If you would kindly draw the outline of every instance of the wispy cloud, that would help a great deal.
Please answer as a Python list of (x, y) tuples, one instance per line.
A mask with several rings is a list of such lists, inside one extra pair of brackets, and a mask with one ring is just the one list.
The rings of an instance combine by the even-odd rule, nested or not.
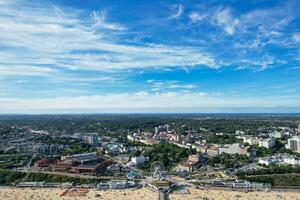
[(175, 13), (168, 17), (170, 19), (175, 19), (179, 17), (183, 14), (184, 10), (184, 9), (183, 5), (179, 4), (175, 5), (173, 5), (172, 9)]
[(186, 89), (186, 90), (190, 89), (194, 89), (199, 87), (193, 84), (186, 84), (179, 82), (181, 81), (171, 80), (165, 81), (161, 80), (157, 80), (151, 79), (149, 80), (147, 80), (146, 83), (150, 84), (152, 88), (152, 91), (156, 91), (171, 90)]
[(92, 19), (94, 20), (96, 28), (97, 27), (104, 28), (106, 29), (117, 30), (121, 31), (126, 29), (125, 27), (119, 24), (113, 23), (107, 23), (106, 20), (106, 15), (105, 11), (101, 11), (99, 12), (93, 11), (91, 15)]
[(300, 33), (294, 33), (292, 36), (293, 40), (297, 42), (300, 42)]
[(245, 69), (251, 67), (252, 69), (253, 67), (256, 72), (265, 70), (274, 64), (275, 64), (275, 59), (273, 57), (269, 56), (265, 56), (265, 57), (258, 59), (243, 59), (241, 60), (242, 66), (237, 68), (237, 70)]
[(45, 67), (41, 67), (23, 66), (16, 66), (12, 67), (2, 66), (0, 64), (0, 75), (3, 76), (15, 76), (13, 77), (20, 76), (47, 76), (51, 73), (59, 72), (57, 70)]
[[(291, 86), (282, 89), (270, 88), (262, 90), (263, 86), (269, 85), (267, 79), (263, 80), (266, 74), (280, 86), (284, 82), (296, 82), (299, 78), (299, 32), (298, 28), (300, 16), (299, 11), (300, 4), (295, 1), (279, 1), (271, 4), (253, 3), (246, 8), (243, 1), (227, 2), (183, 2), (175, 5), (171, 2), (154, 1), (147, 4), (137, 2), (136, 6), (129, 6), (110, 1), (111, 7), (100, 6), (84, 10), (68, 2), (71, 7), (64, 6), (64, 0), (57, 4), (52, 1), (0, 0), (0, 112), (28, 111), (33, 110), (40, 112), (52, 110), (84, 110), (95, 111), (123, 109), (128, 111), (137, 110), (156, 110), (183, 108), (200, 108), (247, 106), (298, 106), (299, 87)], [(240, 84), (257, 82), (254, 89), (244, 88)], [(150, 10), (140, 10), (146, 6)]]
[[(122, 36), (120, 34), (126, 32), (126, 26), (111, 22), (107, 22), (107, 15), (104, 11), (92, 12), (89, 18), (84, 17), (84, 11), (63, 7), (51, 6), (29, 3), (25, 1), (8, 3), (0, 7), (0, 45), (6, 47), (5, 55), (0, 55), (0, 64), (10, 68), (12, 72), (16, 66), (50, 66), (54, 68), (65, 68), (71, 70), (81, 70), (108, 71), (149, 68), (165, 68), (186, 66), (195, 67), (193, 66), (201, 65), (212, 68), (218, 68), (212, 55), (204, 52), (198, 48), (186, 46), (172, 46), (157, 44), (142, 44), (140, 43), (127, 45), (120, 42)], [(182, 12), (182, 7), (178, 6), (180, 13)]]

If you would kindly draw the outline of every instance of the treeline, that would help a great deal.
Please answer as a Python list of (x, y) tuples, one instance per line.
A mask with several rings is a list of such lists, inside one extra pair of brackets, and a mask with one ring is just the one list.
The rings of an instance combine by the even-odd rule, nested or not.
[(59, 175), (52, 174), (36, 173), (29, 173), (13, 171), (5, 170), (0, 170), (0, 185), (14, 185), (20, 182), (34, 182), (38, 181), (53, 182), (73, 182), (76, 184), (82, 184), (95, 183), (100, 181), (96, 179), (90, 179), (74, 177)]
[(237, 130), (243, 130), (247, 133), (257, 133), (259, 128), (260, 131), (273, 126), (288, 126), (293, 128), (298, 125), (298, 117), (283, 118), (257, 117), (258, 116), (240, 118), (243, 116), (214, 116), (208, 117), (204, 115), (179, 115), (173, 114), (175, 115), (43, 115), (33, 116), (29, 115), (19, 116), (0, 116), (0, 134), (11, 133), (10, 126), (28, 126), (38, 130), (47, 130), (52, 133), (62, 134), (67, 134), (77, 132), (97, 132), (100, 134), (114, 134), (127, 133), (127, 130), (135, 131), (139, 129), (142, 131), (154, 131), (154, 127), (163, 124), (171, 124), (174, 129), (179, 133), (183, 133), (185, 127), (189, 127), (197, 131), (201, 128), (205, 128), (210, 132), (222, 132), (230, 134)]
[(300, 166), (293, 166), (289, 165), (283, 166), (272, 165), (267, 168), (265, 168), (249, 171), (245, 172), (241, 171), (238, 171), (236, 175), (241, 178), (244, 178), (245, 176), (258, 175), (275, 174), (295, 173), (300, 173)]
[(300, 175), (298, 174), (276, 174), (272, 175), (262, 175), (247, 177), (243, 178), (252, 182), (269, 183), (273, 186), (277, 187), (280, 186), (300, 186)]

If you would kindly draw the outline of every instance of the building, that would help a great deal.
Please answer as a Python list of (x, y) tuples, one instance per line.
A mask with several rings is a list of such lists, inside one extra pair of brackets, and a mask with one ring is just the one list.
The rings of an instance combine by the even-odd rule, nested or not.
[(206, 151), (207, 155), (211, 156), (215, 156), (219, 154), (220, 152), (219, 151), (219, 147), (217, 146), (211, 146), (207, 148)]
[(236, 154), (245, 155), (250, 156), (248, 157), (255, 156), (256, 154), (256, 152), (249, 147), (245, 147), (239, 144), (240, 143), (234, 143), (236, 144), (232, 144), (222, 147), (219, 148), (219, 154), (223, 153), (230, 154)]
[(280, 139), (284, 136), (284, 133), (281, 131), (275, 131), (274, 136), (275, 138)]
[(148, 161), (149, 163), (149, 157), (140, 156), (138, 157), (132, 157), (131, 159), (131, 163), (136, 166), (140, 166), (147, 163)]
[(300, 138), (299, 136), (295, 136), (295, 137), (288, 139), (288, 144), (287, 142), (286, 148), (291, 150), (291, 151), (300, 153)]
[(84, 137), (82, 133), (75, 133), (74, 132), (73, 137), (80, 140), (84, 140)]
[(122, 189), (138, 187), (139, 185), (140, 184), (136, 184), (134, 181), (120, 180), (112, 180), (109, 182), (101, 182), (97, 184), (97, 188), (100, 189)]
[(90, 165), (84, 165), (82, 164), (78, 166), (73, 166), (71, 170), (69, 171), (71, 172), (79, 174), (90, 175), (96, 175), (100, 172), (101, 168), (100, 169), (100, 164)]
[(20, 143), (22, 144), (17, 144), (16, 143), (15, 148), (18, 153), (24, 153), (28, 152), (29, 148), (27, 147), (29, 146), (24, 143)]
[(154, 130), (155, 134), (157, 134), (159, 133), (159, 128), (157, 127), (155, 127), (155, 132)]
[(183, 162), (179, 164), (178, 165), (176, 169), (178, 171), (182, 171), (180, 172), (185, 171), (189, 172), (193, 171), (193, 167), (191, 163), (185, 162)]
[(46, 144), (39, 144), (35, 145), (34, 149), (36, 153), (41, 154), (46, 154), (48, 151), (48, 147), (50, 147)]
[(103, 159), (97, 156), (95, 152), (91, 153), (76, 154), (69, 156), (61, 156), (61, 159), (62, 161), (67, 160), (71, 160), (78, 163), (83, 164), (95, 164), (99, 163), (103, 161)]
[(202, 157), (198, 154), (194, 154), (196, 155), (189, 155), (187, 162), (188, 161), (189, 162), (196, 163), (200, 162), (201, 158)]
[(269, 166), (269, 165), (273, 164), (277, 164), (280, 162), (276, 159), (274, 159), (267, 157), (269, 158), (260, 158), (258, 162), (260, 164)]
[(88, 143), (94, 146), (96, 146), (98, 142), (98, 138), (97, 135), (93, 134), (89, 135), (86, 137)]
[(236, 188), (250, 189), (260, 190), (264, 190), (270, 188), (271, 186), (270, 184), (260, 183), (251, 182), (243, 180), (231, 180), (225, 181), (219, 180), (215, 180), (208, 183), (213, 187), (219, 187)]
[(74, 166), (78, 165), (79, 164), (71, 160), (63, 160), (65, 161), (60, 161), (50, 165), (52, 170), (52, 171), (59, 172), (67, 172)]
[(55, 162), (55, 159), (53, 158), (43, 158), (45, 159), (37, 160), (34, 165), (34, 166), (40, 168), (45, 168), (51, 166), (49, 165)]
[(51, 144), (49, 147), (49, 153), (52, 154), (58, 154), (62, 148), (62, 145), (56, 144)]
[(284, 163), (292, 165), (300, 165), (300, 159), (293, 157), (285, 157), (284, 159)]
[(189, 172), (193, 171), (193, 170), (198, 168), (201, 164), (201, 159), (202, 157), (198, 154), (194, 154), (196, 155), (189, 155), (188, 159), (185, 161), (181, 163), (177, 166), (177, 171), (189, 171)]
[(121, 165), (117, 164), (113, 164), (109, 166), (106, 168), (106, 171), (113, 173), (118, 173), (123, 171), (123, 167)]
[(166, 124), (165, 127), (166, 132), (169, 132), (170, 130), (170, 125)]
[(84, 154), (77, 154), (69, 156), (61, 156), (61, 160), (51, 165), (51, 167), (52, 171), (63, 172), (69, 172), (83, 174), (95, 175), (101, 171), (102, 170), (103, 171), (107, 169), (105, 168), (111, 164), (110, 162), (106, 163), (103, 158), (98, 157), (95, 153), (86, 153)]
[(300, 165), (300, 161), (299, 159), (292, 156), (287, 155), (277, 154), (278, 155), (271, 156), (264, 158), (260, 158), (259, 160), (259, 164), (263, 164), (268, 166), (271, 165)]
[(244, 135), (244, 131), (236, 130), (235, 133), (237, 135)]
[(105, 145), (105, 153), (109, 155), (116, 155), (124, 153), (127, 153), (128, 151), (128, 149), (124, 144), (120, 143), (109, 143)]
[(197, 152), (205, 154), (207, 153), (207, 148), (208, 148), (206, 144), (200, 144), (196, 143), (191, 146), (193, 147), (191, 148), (196, 149)]
[(30, 188), (35, 187), (43, 187), (43, 186), (45, 182), (44, 181), (42, 182), (21, 182), (16, 185), (18, 187), (32, 187)]
[(255, 145), (259, 144), (260, 139), (256, 137), (244, 137), (243, 139), (243, 143), (248, 143), (250, 145)]
[(264, 139), (260, 141), (259, 142), (259, 146), (262, 147), (269, 148), (267, 149), (274, 147), (275, 145), (275, 138), (271, 137), (271, 138)]
[(136, 139), (137, 138), (131, 135), (127, 135), (127, 139), (130, 141), (135, 141)]

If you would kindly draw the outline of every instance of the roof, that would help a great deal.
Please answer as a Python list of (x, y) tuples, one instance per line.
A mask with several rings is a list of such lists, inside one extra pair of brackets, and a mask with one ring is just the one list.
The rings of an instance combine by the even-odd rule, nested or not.
[(100, 158), (94, 155), (81, 155), (79, 156), (74, 156), (73, 159), (77, 161), (82, 161), (93, 160), (97, 160)]
[(50, 163), (50, 160), (46, 158), (40, 160), (38, 160), (34, 163), (38, 164), (46, 164)]
[(72, 168), (75, 169), (94, 169), (98, 167), (100, 165), (98, 164), (94, 165), (80, 165)]

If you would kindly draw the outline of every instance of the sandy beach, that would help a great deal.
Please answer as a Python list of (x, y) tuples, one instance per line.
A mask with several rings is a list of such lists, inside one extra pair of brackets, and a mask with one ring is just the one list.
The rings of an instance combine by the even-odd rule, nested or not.
[[(0, 188), (0, 200), (48, 200), (71, 199), (87, 199), (92, 200), (96, 199), (113, 200), (154, 200), (158, 198), (157, 193), (147, 190), (149, 189), (127, 190), (113, 190), (101, 191), (93, 189), (89, 189), (85, 196), (69, 197), (71, 196), (60, 196), (67, 190), (61, 189), (32, 189), (28, 188), (24, 189), (20, 188)], [(275, 200), (279, 199), (292, 200), (300, 200), (300, 193), (292, 192), (237, 192), (233, 191), (211, 190), (201, 190), (191, 189), (189, 194), (184, 195), (180, 194), (171, 194), (170, 197), (171, 200), (194, 200), (206, 198), (216, 200), (255, 200), (259, 199), (264, 200)]]

